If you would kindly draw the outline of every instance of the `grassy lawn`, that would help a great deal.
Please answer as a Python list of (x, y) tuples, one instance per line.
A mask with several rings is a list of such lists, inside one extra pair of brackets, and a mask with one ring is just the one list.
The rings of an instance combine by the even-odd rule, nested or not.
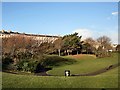
[(95, 57), (90, 55), (89, 57), (89, 55), (85, 55), (81, 56), (82, 55), (79, 56), (78, 54), (77, 59), (75, 55), (75, 57), (71, 56), (66, 56), (63, 58), (74, 58), (77, 62), (73, 64), (69, 65), (62, 66), (58, 67), (55, 67), (51, 70), (47, 72), (48, 74), (57, 75), (64, 75), (64, 70), (68, 69), (69, 70), (71, 71), (71, 74), (77, 74), (86, 73), (93, 72), (98, 70), (109, 66), (110, 65), (118, 63), (118, 54), (113, 54), (112, 57), (100, 58), (95, 58)]
[(56, 67), (53, 68), (53, 70), (46, 72), (54, 75), (62, 75), (61, 76), (43, 76), (25, 75), (19, 75), (7, 73), (2, 73), (2, 77), (3, 83), (2, 81), (3, 88), (117, 88), (118, 86), (118, 68), (113, 69), (107, 72), (94, 76), (72, 76), (68, 77), (62, 76), (63, 75), (64, 75), (64, 70), (67, 69), (71, 70), (71, 73), (74, 74), (86, 73), (90, 72), (95, 71), (108, 66), (112, 64), (116, 64), (118, 59), (117, 60), (118, 55), (116, 54), (115, 53), (112, 57), (104, 58), (102, 58), (98, 59), (92, 56), (86, 56), (82, 57), (82, 56), (75, 58), (77, 57), (67, 56), (63, 57), (66, 58), (73, 58), (78, 61), (77, 62), (73, 64), (69, 65), (65, 65)]
[(116, 73), (117, 72), (117, 68), (115, 69), (114, 69), (110, 71), (100, 75), (94, 76), (85, 76), (73, 77), (57, 76), (38, 76), (28, 75), (30, 76), (24, 75), (17, 75), (13, 74), (3, 73), (3, 88), (117, 88), (118, 86), (118, 77)]

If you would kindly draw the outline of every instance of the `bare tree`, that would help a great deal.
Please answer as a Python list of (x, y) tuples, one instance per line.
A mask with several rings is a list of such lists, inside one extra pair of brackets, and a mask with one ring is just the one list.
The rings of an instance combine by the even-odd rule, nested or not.
[(97, 42), (100, 43), (98, 44), (104, 48), (102, 49), (111, 49), (110, 45), (111, 47), (111, 39), (110, 38), (106, 36), (101, 36), (103, 37), (99, 37), (97, 40)]
[(55, 45), (55, 49), (57, 49), (59, 54), (60, 57), (60, 55), (63, 42), (62, 44), (62, 38), (60, 36), (57, 40), (56, 39), (54, 43)]
[(95, 53), (96, 51), (96, 42), (93, 38), (89, 37), (90, 38), (86, 38), (84, 41), (85, 45), (87, 45), (86, 48), (87, 46), (86, 50), (87, 49), (86, 51), (88, 52), (87, 50), (91, 51), (89, 52)]
[(85, 43), (89, 43), (90, 45), (95, 46), (96, 44), (96, 42), (93, 38), (89, 37), (90, 38), (86, 38), (84, 41)]
[[(14, 62), (20, 61), (19, 60), (21, 56), (22, 56), (23, 58), (23, 54), (26, 54), (29, 52), (32, 52), (30, 51), (34, 48), (32, 46), (34, 45), (35, 41), (35, 40), (30, 37), (27, 37), (26, 35), (26, 37), (22, 35), (16, 35), (18, 36), (13, 36), (5, 38), (3, 38), (2, 43), (2, 49), (3, 55), (2, 53), (3, 57), (6, 57), (7, 54), (7, 58), (9, 54), (9, 57), (13, 58)], [(21, 53), (22, 55), (20, 56), (19, 54)]]
[(111, 55), (107, 52), (111, 49), (112, 49), (111, 43), (111, 39), (110, 38), (106, 36), (101, 36), (103, 37), (99, 37), (97, 40), (97, 41), (99, 45), (98, 50), (102, 55), (102, 57)]

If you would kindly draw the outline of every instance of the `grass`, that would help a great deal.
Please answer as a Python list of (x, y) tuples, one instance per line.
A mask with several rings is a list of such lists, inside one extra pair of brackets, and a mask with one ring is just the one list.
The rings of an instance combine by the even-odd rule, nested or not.
[(107, 74), (106, 76), (104, 72), (104, 75), (90, 76), (74, 77), (57, 76), (38, 76), (28, 75), (30, 76), (24, 75), (17, 75), (13, 74), (3, 73), (3, 88), (29, 88), (27, 87), (32, 88), (117, 88), (118, 86), (118, 78), (117, 74), (113, 74), (115, 73), (114, 72), (116, 73), (116, 70), (116, 69), (111, 70), (110, 72), (106, 72)]
[(44, 59), (44, 63), (46, 66), (55, 67), (66, 65), (72, 64), (76, 62), (76, 60), (71, 59), (73, 58), (68, 58), (60, 57), (56, 55), (46, 55)]
[(61, 66), (55, 67), (54, 66), (53, 70), (47, 72), (47, 73), (55, 75), (60, 75), (58, 76), (43, 76), (25, 75), (19, 75), (7, 73), (2, 73), (2, 77), (3, 83), (2, 81), (3, 88), (118, 88), (118, 68), (113, 69), (107, 72), (94, 76), (80, 76), (72, 77), (74, 76), (66, 77), (61, 75), (64, 75), (64, 70), (67, 69), (71, 70), (71, 73), (74, 74), (78, 74), (88, 72), (95, 71), (108, 66), (112, 64), (116, 64), (118, 61), (117, 57), (119, 56), (116, 54), (115, 54), (111, 57), (105, 58), (101, 58), (99, 59), (92, 56), (85, 55), (84, 57), (81, 56), (77, 58), (70, 56), (66, 56), (62, 58), (71, 58), (77, 61), (77, 62), (72, 64), (66, 65), (66, 64)]
[[(64, 75), (64, 70), (70, 70), (71, 72), (71, 74), (76, 74), (87, 73), (99, 70), (100, 69), (107, 67), (110, 65), (118, 63), (118, 54), (113, 54), (112, 57), (100, 58), (96, 58), (92, 56), (87, 55), (81, 56), (77, 58), (76, 57), (71, 57), (75, 59), (77, 61), (78, 62), (70, 65), (65, 65), (61, 67), (62, 66), (58, 67), (55, 67), (51, 70), (47, 72), (48, 74), (57, 75)], [(65, 57), (63, 58), (72, 58), (70, 57), (72, 56), (67, 56)]]

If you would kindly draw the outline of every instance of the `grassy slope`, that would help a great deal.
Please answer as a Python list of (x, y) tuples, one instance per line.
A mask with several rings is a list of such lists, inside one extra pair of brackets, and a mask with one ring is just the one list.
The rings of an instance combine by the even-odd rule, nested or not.
[[(71, 57), (77, 60), (77, 63), (69, 65), (67, 65), (60, 67), (56, 67), (51, 70), (47, 72), (48, 74), (57, 75), (64, 75), (64, 70), (68, 69), (69, 70), (71, 71), (71, 74), (77, 74), (86, 73), (93, 72), (106, 67), (112, 64), (114, 64), (118, 63), (118, 55), (117, 54), (113, 54), (113, 56), (112, 57), (100, 58), (96, 58), (92, 56), (84, 56), (86, 57), (82, 56), (84, 57), (81, 56), (76, 59), (76, 57)], [(63, 57), (65, 58), (69, 58), (72, 56), (66, 56), (68, 57)]]
[(94, 76), (88, 76), (76, 77), (72, 77), (56, 76), (38, 76), (28, 75), (30, 76), (24, 75), (17, 75), (13, 74), (3, 73), (3, 88), (117, 88), (118, 86), (118, 77), (116, 73), (117, 69), (118, 68), (114, 69), (110, 71), (100, 75)]
[[(1, 74), (3, 75), (3, 88), (37, 88), (117, 88), (118, 86), (118, 68), (116, 68), (104, 73), (99, 75), (93, 76), (85, 76), (73, 77), (55, 76), (44, 76), (22, 75), (18, 75), (6, 73)], [(53, 74), (62, 75), (63, 75), (65, 69), (70, 69), (72, 74), (75, 73), (91, 72), (91, 71), (100, 69), (107, 66), (111, 64), (113, 64), (117, 63), (117, 55), (115, 55), (111, 58), (106, 58), (96, 59), (90, 56), (82, 57), (76, 60), (78, 61), (78, 62), (72, 65), (67, 65), (56, 67), (52, 70), (47, 73)], [(71, 58), (69, 57), (64, 57), (67, 58)]]

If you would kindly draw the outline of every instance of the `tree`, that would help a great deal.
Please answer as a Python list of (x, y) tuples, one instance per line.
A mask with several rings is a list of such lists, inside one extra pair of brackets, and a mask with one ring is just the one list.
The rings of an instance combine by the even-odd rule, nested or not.
[(84, 41), (84, 49), (86, 49), (86, 52), (89, 53), (95, 53), (96, 51), (96, 41), (94, 40), (90, 37), (88, 39), (87, 37)]
[(72, 53), (72, 50), (76, 50), (78, 52), (79, 49), (81, 49), (81, 35), (79, 38), (78, 33), (72, 33), (74, 34), (66, 35), (62, 38), (63, 43), (62, 47), (66, 52), (67, 54), (68, 52), (68, 56), (71, 51)]
[(118, 44), (116, 48), (116, 51), (120, 52), (120, 44)]
[(106, 36), (101, 36), (103, 37), (100, 37), (97, 39), (98, 45), (99, 43), (98, 52), (102, 54), (101, 57), (109, 56), (110, 54), (107, 52), (112, 49), (111, 43), (111, 39), (110, 38)]
[[(25, 60), (30, 61), (31, 59), (35, 60), (37, 59), (41, 59), (38, 57), (42, 56), (42, 55), (47, 53), (47, 54), (52, 51), (53, 51), (54, 47), (53, 49), (54, 46), (51, 40), (51, 42), (41, 42), (41, 40), (31, 37), (22, 35), (18, 35), (16, 36), (12, 36), (7, 38), (3, 38), (2, 43), (2, 65), (5, 69), (9, 69), (11, 66), (11, 68), (15, 67), (14, 71), (17, 68), (16, 65)], [(25, 67), (23, 68), (26, 68), (28, 64), (25, 63), (24, 65)]]
[(13, 59), (15, 64), (17, 62), (21, 59), (22, 56), (22, 59), (24, 55), (22, 54), (26, 54), (25, 55), (26, 58), (27, 56), (26, 55), (29, 55), (27, 54), (28, 52), (31, 53), (32, 48), (35, 42), (35, 40), (31, 37), (26, 37), (19, 35), (15, 36), (13, 36), (5, 38), (2, 39), (2, 49), (3, 55), (2, 53), (3, 57), (4, 58), (9, 57)]
[(58, 39), (54, 41), (55, 49), (57, 49), (59, 54), (59, 56), (60, 56), (62, 45), (63, 44), (62, 41), (62, 37), (59, 37)]
[(92, 52), (91, 45), (88, 43), (84, 43), (82, 46), (82, 53), (87, 53), (88, 54)]

